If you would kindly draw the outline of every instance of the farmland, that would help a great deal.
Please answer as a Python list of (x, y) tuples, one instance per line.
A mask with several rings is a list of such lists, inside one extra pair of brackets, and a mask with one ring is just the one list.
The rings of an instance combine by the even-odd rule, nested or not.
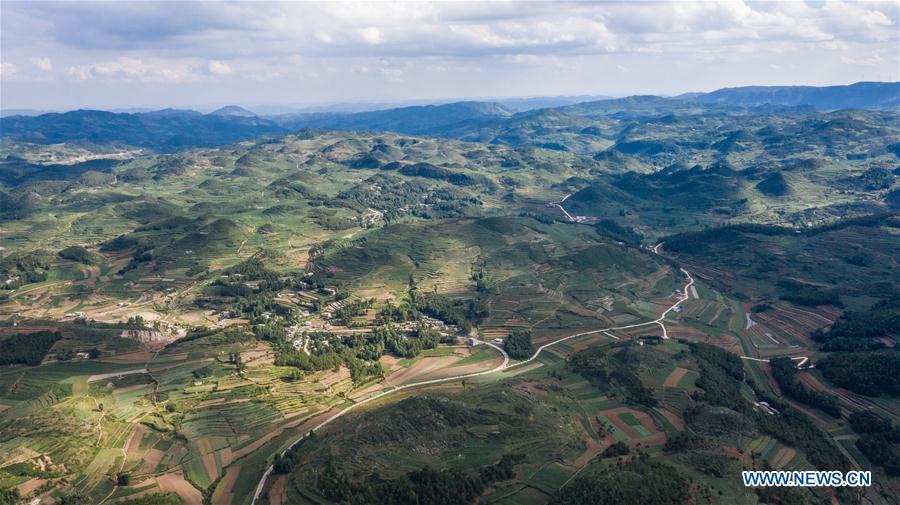
[[(895, 503), (900, 495), (891, 458), (898, 415), (893, 367), (896, 360), (898, 222), (890, 203), (892, 154), (881, 148), (866, 158), (848, 157), (867, 143), (843, 130), (843, 115), (708, 110), (699, 115), (680, 108), (661, 122), (600, 111), (561, 119), (580, 129), (554, 133), (527, 129), (508, 142), (480, 143), (386, 132), (299, 131), (275, 137), (160, 152), (124, 150), (115, 159), (74, 146), (4, 141), (0, 225), (0, 344), (5, 351), (0, 386), (0, 489), (49, 503), (119, 503), (152, 498), (174, 503), (251, 504), (385, 502), (390, 494), (441, 490), (467, 503), (554, 504), (585, 490), (655, 476), (648, 489), (675, 501), (754, 504), (769, 498), (738, 484), (741, 469), (873, 469), (877, 485), (865, 494), (870, 503)], [(859, 112), (849, 124), (872, 129), (886, 143), (897, 136), (889, 113)], [(773, 131), (807, 131), (819, 124), (830, 149), (803, 148)], [(702, 147), (695, 135), (719, 136), (745, 122), (760, 129), (737, 143)], [(797, 490), (798, 503), (853, 499), (845, 490)], [(770, 191), (780, 166), (793, 193), (789, 200)], [(622, 138), (586, 140), (588, 123), (600, 131), (621, 128)], [(559, 146), (529, 145), (549, 135)], [(852, 218), (832, 220), (839, 207)], [(778, 358), (794, 359), (780, 370)]]

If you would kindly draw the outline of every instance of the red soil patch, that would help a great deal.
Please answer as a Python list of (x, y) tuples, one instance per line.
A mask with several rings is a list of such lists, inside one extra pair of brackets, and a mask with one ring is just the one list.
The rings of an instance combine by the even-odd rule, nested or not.
[(122, 394), (146, 388), (151, 384), (138, 384), (134, 385), (120, 388), (114, 389), (112, 393), (114, 395)]
[(279, 475), (272, 484), (269, 490), (270, 505), (282, 505), (287, 500), (286, 483), (286, 475)]
[(218, 471), (215, 460), (215, 453), (207, 453), (202, 456), (201, 460), (206, 471), (211, 481), (213, 481), (219, 476)]
[[(436, 378), (439, 374), (440, 370), (448, 367), (462, 358), (454, 355), (452, 356), (430, 357), (421, 358), (408, 367), (391, 374), (386, 378), (386, 382), (391, 385), (398, 385)], [(448, 375), (458, 375), (464, 373), (458, 366), (452, 370)]]
[(690, 371), (684, 368), (678, 367), (673, 370), (665, 380), (663, 386), (667, 388), (672, 387), (672, 388), (676, 387), (683, 377)]
[[(655, 424), (650, 416), (644, 412), (624, 407), (601, 411), (599, 414), (610, 420), (613, 424), (627, 435), (629, 439), (626, 443), (630, 446), (635, 446), (639, 444), (645, 446), (662, 445), (666, 440), (666, 435)], [(618, 416), (625, 413), (629, 413), (635, 417), (638, 421), (651, 435), (647, 437), (643, 437), (639, 434), (627, 423)]]
[(135, 428), (126, 444), (125, 449), (126, 453), (131, 453), (133, 454), (138, 452), (143, 436), (147, 429), (144, 425), (138, 424)]
[(241, 469), (240, 465), (236, 465), (228, 468), (224, 476), (216, 488), (211, 500), (212, 505), (231, 505), (233, 502), (233, 497), (232, 492), (233, 488)]
[[(571, 420), (582, 435), (582, 439), (585, 441), (586, 447), (585, 451), (580, 455), (569, 463), (569, 466), (579, 469), (585, 466), (591, 461), (601, 454), (606, 448), (614, 443), (615, 439), (612, 435), (607, 433), (601, 440), (595, 440), (587, 431), (578, 418), (573, 416)], [(597, 428), (593, 420), (590, 420), (591, 428), (596, 431)]]
[(24, 497), (47, 482), (47, 479), (32, 479), (24, 483), (23, 483), (16, 487), (20, 495)]
[(143, 474), (149, 473), (153, 473), (158, 465), (165, 455), (165, 453), (158, 449), (150, 449), (144, 457), (144, 462), (139, 472)]
[(681, 417), (674, 413), (664, 408), (657, 407), (656, 410), (658, 412), (662, 415), (679, 431), (683, 432), (685, 429), (685, 425), (684, 421)]
[(783, 468), (786, 465), (793, 459), (796, 454), (796, 450), (792, 448), (788, 447), (782, 447), (772, 460), (772, 466), (777, 469)]
[(177, 493), (185, 505), (203, 505), (203, 496), (198, 490), (185, 480), (181, 473), (171, 473), (160, 476), (156, 478), (160, 488), (164, 491), (171, 491)]
[(280, 435), (287, 429), (294, 428), (298, 430), (302, 433), (308, 431), (336, 413), (339, 409), (334, 408), (313, 417), (300, 419), (285, 424), (280, 427), (275, 429), (251, 443), (237, 450), (232, 452), (232, 458), (236, 460), (253, 452), (269, 441)]

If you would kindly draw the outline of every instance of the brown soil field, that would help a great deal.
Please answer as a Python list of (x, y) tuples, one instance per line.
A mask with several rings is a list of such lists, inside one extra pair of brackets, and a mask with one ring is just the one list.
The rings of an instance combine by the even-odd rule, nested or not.
[(682, 378), (690, 371), (684, 368), (678, 367), (673, 370), (665, 380), (662, 387), (676, 387)]
[[(610, 434), (606, 434), (600, 441), (596, 440), (588, 433), (583, 425), (578, 418), (573, 416), (571, 420), (582, 435), (582, 438), (586, 444), (586, 448), (584, 452), (576, 458), (568, 463), (569, 466), (579, 469), (585, 466), (591, 461), (601, 454), (606, 448), (614, 443), (616, 439)], [(594, 420), (590, 420), (591, 428), (597, 430)]]
[(144, 462), (138, 473), (144, 474), (149, 473), (153, 473), (159, 463), (165, 455), (165, 453), (158, 449), (149, 449), (144, 457)]
[(145, 433), (148, 429), (142, 424), (138, 424), (130, 436), (125, 446), (125, 450), (127, 454), (136, 454), (139, 450), (141, 442)]
[(182, 474), (178, 473), (169, 473), (156, 478), (160, 488), (164, 491), (171, 491), (176, 493), (181, 499), (184, 505), (203, 505), (203, 497), (199, 490), (198, 490), (185, 480)]
[(114, 389), (112, 392), (113, 395), (117, 395), (127, 393), (133, 391), (139, 390), (150, 386), (150, 384), (135, 384), (135, 385)]
[(119, 363), (147, 363), (154, 357), (155, 353), (149, 351), (141, 350), (142, 351), (137, 351), (118, 354), (109, 358), (104, 358), (104, 361), (107, 361)]
[[(386, 381), (389, 385), (400, 385), (435, 378), (440, 370), (448, 367), (462, 358), (456, 355), (451, 356), (431, 357), (421, 358), (411, 365), (387, 376)], [(448, 375), (458, 375), (463, 373), (459, 367), (455, 367)]]
[[(629, 439), (626, 443), (630, 446), (635, 446), (639, 444), (644, 447), (663, 444), (666, 440), (666, 434), (658, 429), (652, 419), (646, 413), (626, 407), (619, 407), (617, 408), (599, 412), (599, 414), (607, 418), (618, 428), (628, 435)], [(632, 427), (618, 416), (627, 412), (631, 413), (640, 423), (645, 429), (651, 433), (651, 436), (642, 438)]]
[(342, 366), (338, 372), (331, 372), (323, 376), (320, 380), (320, 382), (324, 387), (329, 388), (336, 384), (345, 380), (349, 379), (350, 375), (350, 370)]
[(17, 486), (16, 488), (20, 494), (20, 495), (25, 496), (27, 495), (47, 482), (47, 479), (38, 479), (34, 478), (30, 480)]
[(788, 447), (782, 447), (776, 455), (772, 459), (772, 466), (776, 469), (781, 469), (786, 465), (793, 459), (796, 454), (796, 450), (792, 448)]
[(684, 421), (681, 417), (674, 413), (664, 408), (658, 407), (657, 406), (656, 411), (662, 415), (679, 431), (683, 432), (685, 429), (685, 425)]
[(282, 505), (287, 500), (286, 483), (286, 475), (280, 475), (276, 477), (269, 490), (269, 505)]
[(287, 429), (295, 429), (302, 433), (310, 430), (329, 417), (335, 414), (339, 410), (334, 408), (315, 416), (296, 420), (282, 425), (251, 443), (239, 449), (232, 451), (232, 457), (235, 461), (255, 451), (269, 441), (280, 435)]
[(210, 453), (204, 454), (201, 458), (204, 467), (211, 481), (213, 481), (219, 476), (215, 461), (215, 453), (211, 452)]

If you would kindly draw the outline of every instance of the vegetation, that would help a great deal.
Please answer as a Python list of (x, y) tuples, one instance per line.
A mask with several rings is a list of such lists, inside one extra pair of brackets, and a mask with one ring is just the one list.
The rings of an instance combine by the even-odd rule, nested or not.
[(893, 338), (900, 337), (900, 297), (876, 303), (871, 309), (863, 311), (850, 311), (843, 313), (839, 319), (827, 330), (818, 330), (812, 334), (812, 338), (822, 344), (823, 351), (860, 351), (876, 349), (884, 347), (884, 342), (875, 337)]
[(580, 476), (564, 488), (551, 500), (551, 504), (568, 505), (657, 505), (688, 502), (690, 498), (689, 480), (682, 476), (672, 467), (638, 458), (620, 466), (612, 467), (584, 476)]
[(94, 253), (81, 246), (69, 246), (58, 253), (60, 257), (88, 265), (95, 265), (103, 261), (102, 256), (96, 253)]
[(160, 493), (152, 493), (144, 495), (138, 498), (127, 499), (117, 502), (124, 505), (178, 505), (182, 503), (181, 499), (175, 492), (164, 492)]
[(796, 368), (794, 362), (788, 358), (777, 358), (770, 361), (773, 376), (781, 389), (787, 396), (802, 403), (818, 408), (835, 418), (840, 418), (841, 412), (838, 402), (833, 396), (812, 390), (800, 383), (796, 376)]
[[(34, 495), (64, 503), (99, 503), (119, 484), (110, 501), (130, 503), (125, 493), (157, 489), (169, 478), (211, 503), (247, 502), (273, 455), (339, 409), (353, 408), (274, 461), (275, 472), (284, 476), (288, 500), (357, 503), (735, 503), (755, 499), (733, 484), (742, 468), (850, 468), (834, 438), (849, 433), (838, 416), (868, 401), (826, 391), (785, 359), (770, 361), (777, 388), (767, 380), (765, 365), (738, 356), (811, 355), (829, 386), (869, 396), (877, 408), (848, 416), (856, 438), (836, 440), (856, 458), (897, 473), (897, 419), (890, 415), (897, 392), (897, 170), (896, 111), (784, 109), (655, 97), (630, 97), (517, 114), (499, 105), (475, 103), (338, 115), (269, 118), (183, 114), (99, 114), (92, 111), (4, 120), (0, 164), (0, 217), (6, 249), (0, 250), (0, 449), (18, 462), (0, 467), (0, 487), (13, 488), (32, 478), (48, 480)], [(499, 337), (514, 360), (533, 357), (535, 344), (594, 329), (600, 325), (629, 328), (556, 342), (537, 367), (468, 376), (497, 365), (495, 349), (458, 345), (458, 336)], [(696, 292), (661, 322), (682, 340), (647, 337), (647, 331), (680, 283), (679, 266), (693, 274)], [(807, 491), (757, 490), (759, 502), (797, 503), (823, 497)], [(897, 501), (896, 488), (877, 471), (878, 486), (864, 500)], [(425, 390), (395, 387), (458, 374), (466, 380)], [(156, 493), (130, 499), (135, 505), (176, 502), (172, 494)], [(795, 402), (815, 406), (831, 416), (793, 409)], [(299, 130), (306, 125), (358, 131)], [(358, 402), (386, 392), (363, 409)], [(645, 246), (663, 242), (656, 255)]]
[(533, 355), (535, 351), (531, 341), (531, 332), (522, 330), (517, 330), (510, 333), (504, 340), (504, 347), (506, 351), (511, 358), (521, 360), (529, 358)]
[(834, 384), (860, 393), (874, 396), (885, 395), (900, 396), (900, 354), (892, 350), (888, 351), (861, 353), (835, 353), (831, 354), (821, 361), (818, 365), (825, 377)]
[(642, 382), (636, 371), (641, 362), (638, 352), (630, 347), (623, 347), (613, 350), (606, 348), (594, 347), (577, 353), (569, 359), (567, 366), (570, 370), (583, 376), (601, 389), (605, 389), (611, 386), (621, 388), (631, 401), (648, 406), (655, 406), (657, 402), (652, 390), (646, 387)]
[(21, 363), (31, 366), (37, 366), (42, 362), (47, 353), (54, 344), (62, 338), (59, 332), (40, 331), (32, 333), (17, 333), (0, 341), (0, 365), (5, 365)]

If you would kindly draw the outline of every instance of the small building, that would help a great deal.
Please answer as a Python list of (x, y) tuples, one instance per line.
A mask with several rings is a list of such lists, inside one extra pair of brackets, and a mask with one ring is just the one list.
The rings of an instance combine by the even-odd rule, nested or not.
[(477, 346), (479, 342), (478, 341), (477, 339), (471, 337), (467, 339), (467, 345), (471, 347)]

